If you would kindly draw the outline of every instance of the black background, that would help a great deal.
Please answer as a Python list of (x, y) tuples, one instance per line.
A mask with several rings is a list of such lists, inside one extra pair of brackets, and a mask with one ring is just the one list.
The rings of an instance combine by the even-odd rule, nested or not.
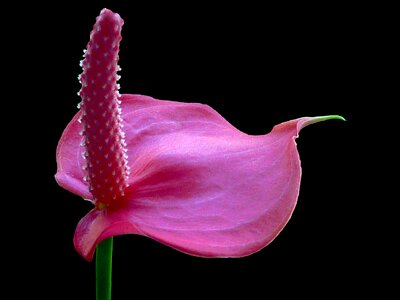
[(239, 259), (203, 259), (185, 255), (147, 238), (131, 235), (114, 238), (113, 299), (141, 299), (140, 292), (150, 297), (160, 292), (165, 296), (189, 299), (195, 295), (211, 298), (215, 296), (240, 296), (250, 299), (278, 294), (283, 297), (290, 294), (313, 296), (356, 294), (373, 290), (376, 286), (368, 284), (375, 261), (366, 264), (366, 253), (372, 241), (367, 239), (363, 211), (366, 201), (356, 193), (360, 186), (355, 179), (362, 171), (360, 117), (374, 91), (368, 80), (370, 64), (366, 64), (370, 56), (368, 37), (373, 30), (373, 17), (365, 14), (364, 7), (334, 6), (253, 6), (244, 2), (220, 7), (211, 4), (163, 5), (152, 3), (145, 5), (133, 4), (129, 1), (98, 1), (90, 5), (59, 3), (25, 6), (14, 20), (8, 44), (19, 58), (9, 74), (17, 77), (19, 85), (14, 90), (14, 98), (18, 98), (18, 120), (22, 120), (24, 129), (18, 134), (11, 134), (11, 143), (18, 142), (17, 159), (9, 162), (19, 166), (9, 177), (15, 186), (13, 221), (7, 223), (5, 247), (14, 266), (7, 272), (16, 299), (20, 293), (34, 295), (42, 299), (94, 299), (94, 264), (86, 262), (74, 250), (72, 239), (76, 224), (91, 208), (91, 204), (59, 187), (54, 180), (56, 170), (55, 151), (60, 134), (77, 110), (79, 84), (76, 76), (81, 72), (79, 64), (96, 16), (104, 6), (119, 13), (125, 21), (120, 55), (121, 75), (121, 92), (149, 95), (159, 99), (204, 103), (211, 106), (241, 131), (251, 134), (268, 133), (274, 125), (297, 117), (336, 114), (344, 116), (348, 122), (330, 121), (306, 128), (297, 140), (303, 168), (303, 176), (299, 201), (292, 218), (280, 235), (266, 248), (251, 256)]

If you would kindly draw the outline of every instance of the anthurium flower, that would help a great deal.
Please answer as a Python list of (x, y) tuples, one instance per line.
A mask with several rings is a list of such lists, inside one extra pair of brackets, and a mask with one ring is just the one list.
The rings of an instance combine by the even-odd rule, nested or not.
[(301, 172), (300, 160), (295, 141), (301, 129), (308, 125), (330, 119), (343, 119), (338, 116), (314, 117), (304, 117), (277, 125), (269, 134), (258, 136), (248, 135), (236, 129), (208, 105), (159, 100), (147, 96), (118, 93), (118, 55), (121, 29), (123, 22), (119, 15), (104, 9), (96, 21), (82, 62), (83, 72), (80, 77), (82, 88), (79, 94), (82, 99), (79, 111), (69, 124), (63, 133), (57, 149), (57, 182), (66, 189), (92, 202), (95, 206), (78, 224), (74, 238), (75, 249), (87, 260), (91, 260), (96, 246), (102, 241), (113, 236), (125, 234), (136, 234), (149, 237), (188, 254), (205, 257), (242, 257), (258, 251), (270, 243), (279, 233), (291, 217), (299, 195)]

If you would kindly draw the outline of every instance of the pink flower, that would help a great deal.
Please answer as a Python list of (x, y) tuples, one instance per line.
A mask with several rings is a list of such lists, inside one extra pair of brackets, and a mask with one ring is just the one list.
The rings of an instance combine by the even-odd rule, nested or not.
[(206, 257), (239, 257), (249, 255), (268, 245), (279, 233), (291, 217), (299, 194), (301, 167), (295, 141), (301, 129), (310, 124), (330, 119), (343, 119), (339, 116), (307, 117), (289, 121), (275, 126), (270, 134), (259, 136), (251, 136), (237, 130), (215, 111), (207, 105), (157, 100), (147, 96), (137, 95), (119, 95), (117, 81), (119, 43), (121, 39), (120, 33), (123, 22), (119, 15), (103, 9), (94, 26), (82, 64), (83, 70), (80, 79), (82, 86), (80, 93), (82, 100), (79, 111), (64, 131), (57, 149), (57, 169), (56, 179), (60, 186), (92, 202), (95, 207), (78, 224), (74, 238), (75, 248), (85, 259), (91, 260), (96, 247), (103, 239), (122, 234), (137, 234), (147, 236), (188, 254)]

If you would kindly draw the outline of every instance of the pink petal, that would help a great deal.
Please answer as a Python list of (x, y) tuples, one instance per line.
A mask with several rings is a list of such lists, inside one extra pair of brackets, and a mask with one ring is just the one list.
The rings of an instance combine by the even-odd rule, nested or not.
[[(249, 136), (237, 130), (208, 106), (156, 100), (150, 97), (134, 95), (122, 95), (122, 105), (131, 171), (130, 184), (125, 197), (112, 207), (102, 210), (92, 210), (78, 225), (74, 240), (78, 252), (88, 260), (92, 258), (95, 247), (101, 241), (111, 236), (130, 233), (145, 235), (183, 252), (203, 257), (240, 257), (254, 253), (269, 244), (283, 228), (288, 221), (296, 204), (300, 185), (301, 169), (295, 139), (302, 128), (312, 123), (338, 117), (301, 118), (275, 126), (271, 134), (260, 136)], [(81, 163), (78, 129), (76, 116), (64, 133), (57, 151), (58, 171), (57, 180), (63, 187), (88, 199), (87, 185), (81, 180), (83, 173), (79, 167)]]
[(80, 116), (80, 112), (77, 113), (64, 131), (58, 144), (56, 152), (57, 170), (55, 177), (58, 184), (65, 189), (86, 199), (92, 200), (93, 198), (92, 194), (90, 193), (88, 183), (83, 180), (84, 176), (83, 169), (85, 162), (82, 156), (83, 149), (80, 145), (82, 138), (79, 133), (82, 131), (82, 127), (78, 120)]

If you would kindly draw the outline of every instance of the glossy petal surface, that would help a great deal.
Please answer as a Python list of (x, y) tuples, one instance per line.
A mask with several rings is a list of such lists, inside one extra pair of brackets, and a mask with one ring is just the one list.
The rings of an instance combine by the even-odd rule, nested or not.
[[(240, 257), (256, 252), (271, 242), (283, 228), (292, 214), (299, 193), (301, 170), (295, 139), (302, 127), (316, 122), (340, 117), (334, 116), (297, 119), (275, 126), (270, 134), (259, 136), (251, 136), (238, 131), (210, 107), (203, 105), (157, 100), (150, 97), (137, 95), (122, 95), (121, 104), (131, 173), (126, 195), (104, 210), (95, 209), (82, 219), (77, 228), (74, 239), (75, 247), (81, 255), (90, 260), (98, 243), (111, 236), (130, 233), (145, 235), (186, 253), (207, 257)], [(91, 199), (87, 184), (82, 180), (84, 175), (80, 167), (83, 163), (80, 144), (78, 113), (65, 130), (57, 150), (58, 171), (56, 177), (59, 184), (68, 190), (85, 198)]]

